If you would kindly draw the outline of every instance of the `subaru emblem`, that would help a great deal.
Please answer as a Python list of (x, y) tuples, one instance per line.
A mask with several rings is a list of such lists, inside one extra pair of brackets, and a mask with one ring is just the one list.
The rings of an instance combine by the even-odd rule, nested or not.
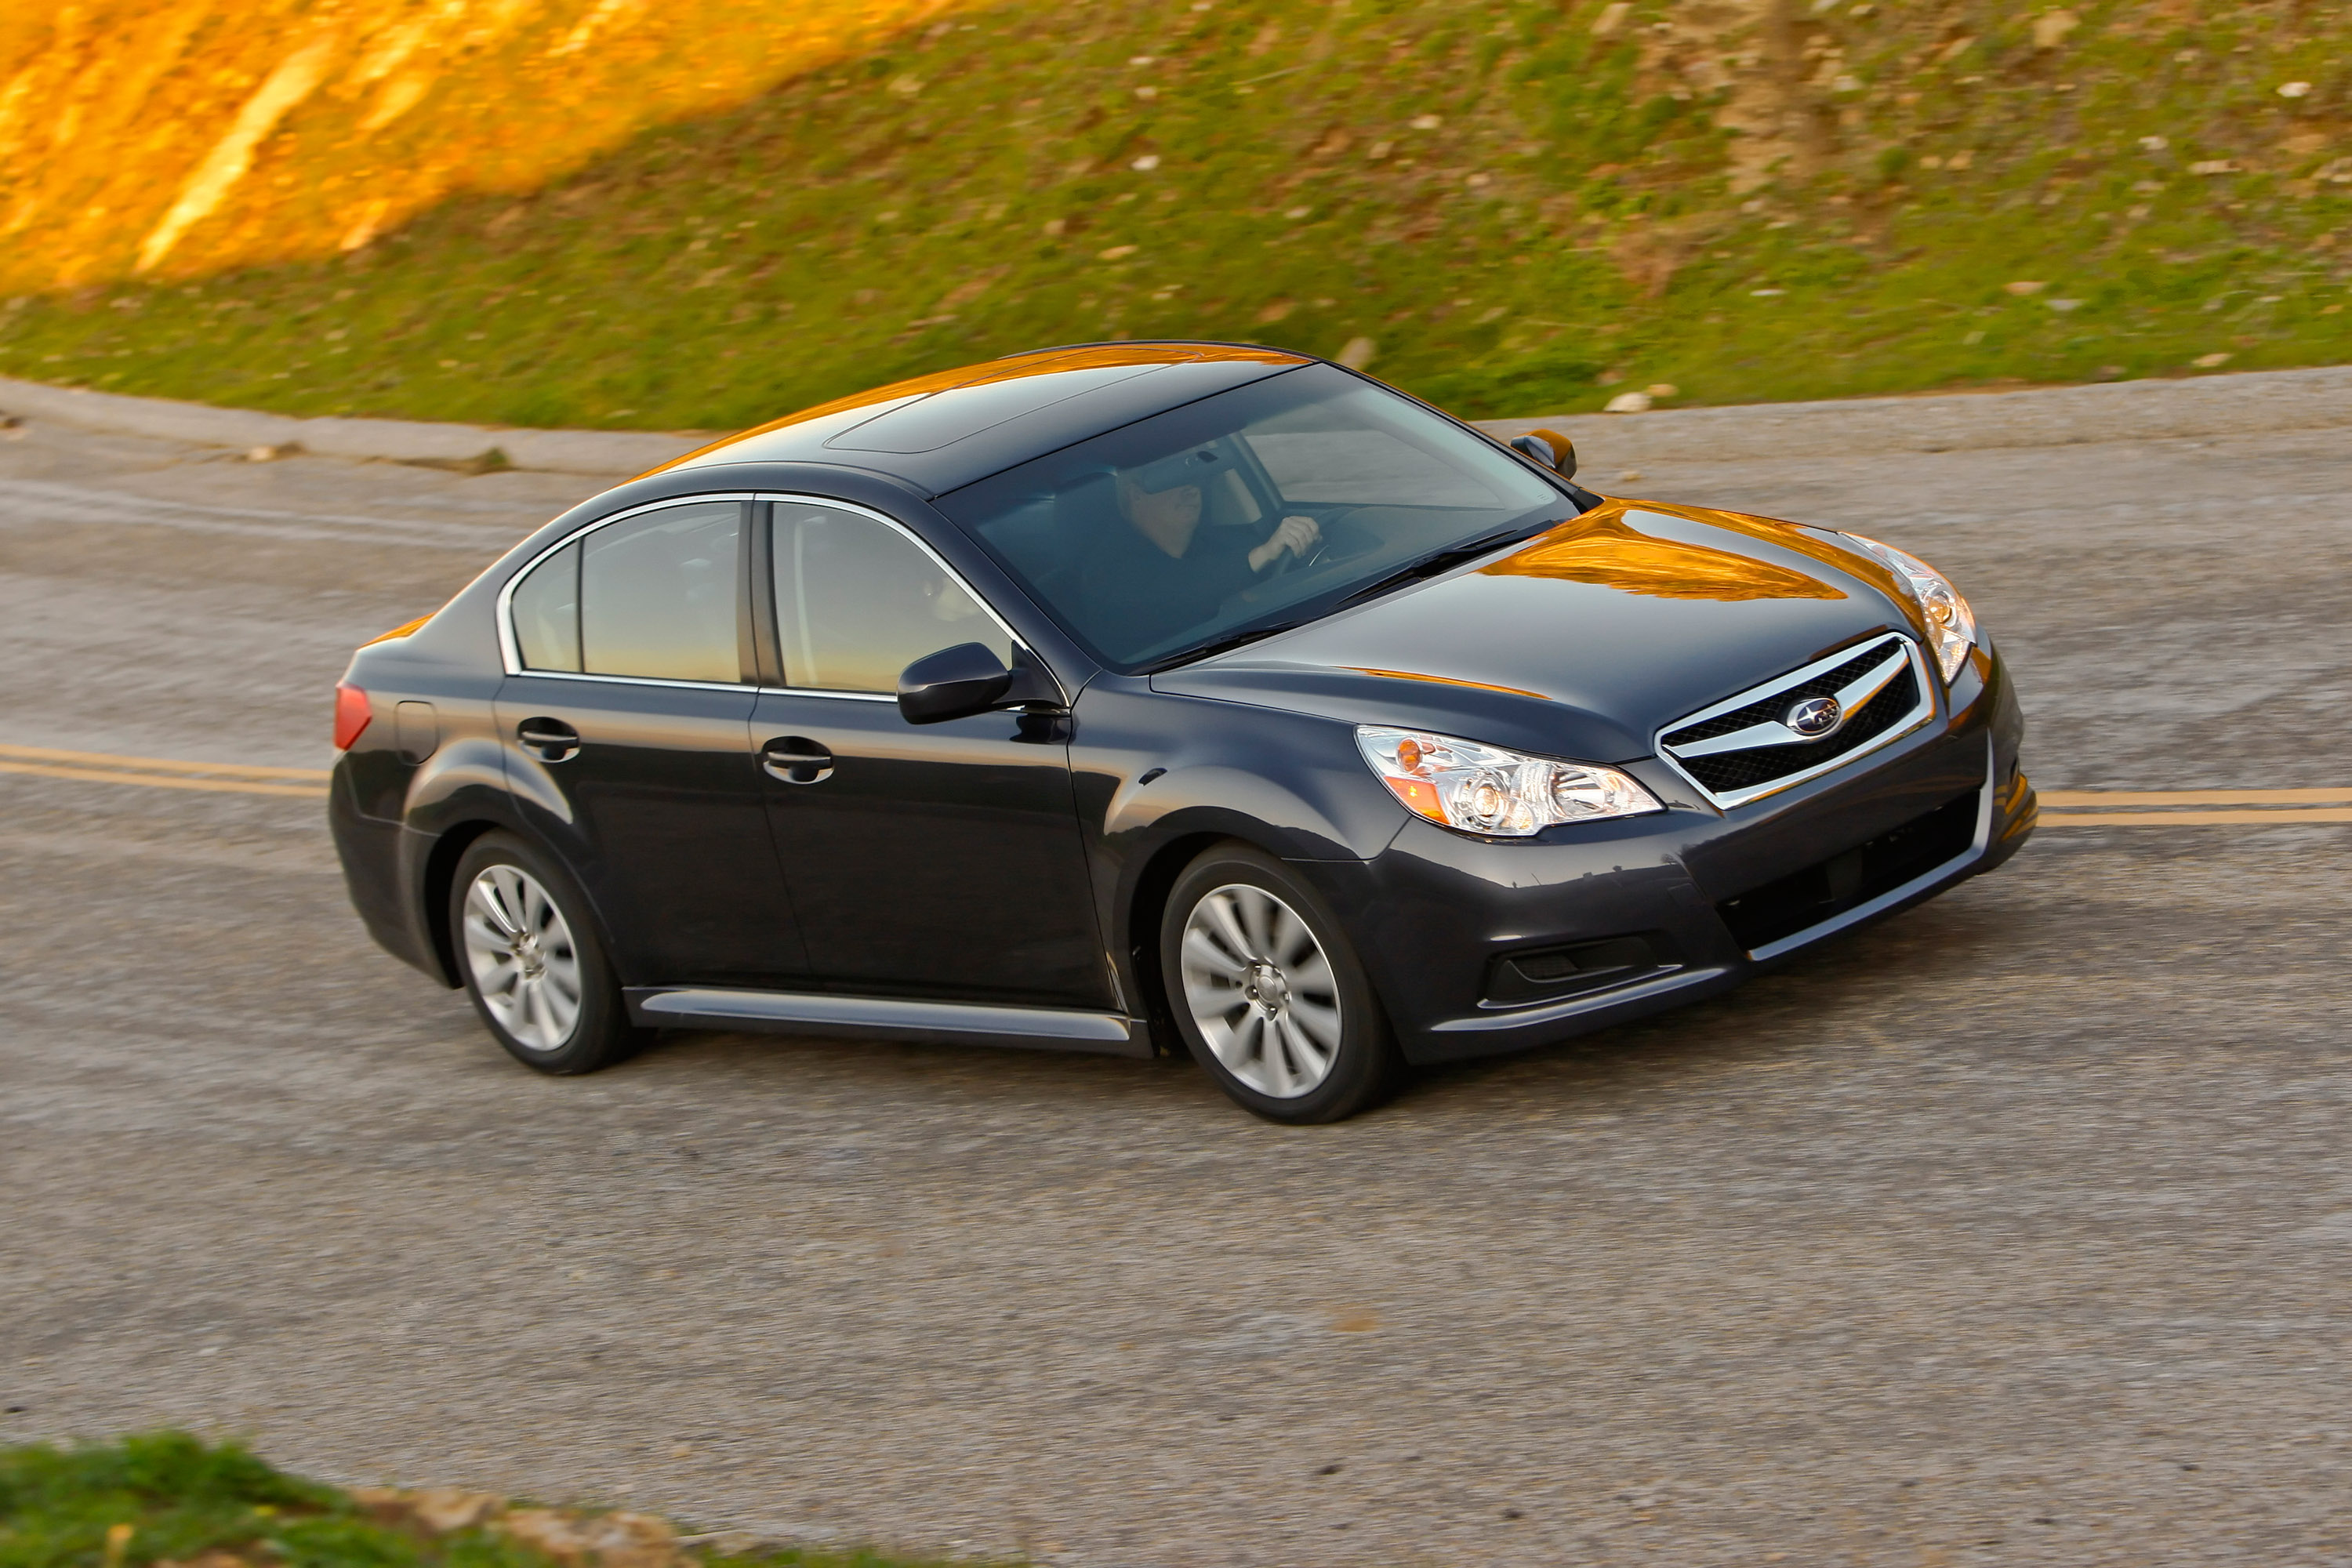
[(1805, 699), (1792, 705), (1782, 720), (1787, 728), (1800, 735), (1810, 739), (1824, 736), (1838, 727), (1844, 711), (1836, 697), (1822, 696)]

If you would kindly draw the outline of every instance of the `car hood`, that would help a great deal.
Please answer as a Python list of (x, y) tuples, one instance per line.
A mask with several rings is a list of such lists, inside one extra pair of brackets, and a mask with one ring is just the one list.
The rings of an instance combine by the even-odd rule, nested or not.
[(1223, 656), (1152, 676), (1156, 690), (1451, 733), (1528, 751), (1605, 763), (1649, 755), (1657, 731), (1682, 716), (1885, 628), (1922, 633), (1885, 567), (1820, 531), (1749, 515), (1643, 501), (1610, 500), (1496, 557)]

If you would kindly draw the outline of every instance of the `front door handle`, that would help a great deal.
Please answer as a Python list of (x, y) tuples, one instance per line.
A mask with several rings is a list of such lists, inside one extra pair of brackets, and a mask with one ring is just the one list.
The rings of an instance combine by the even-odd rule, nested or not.
[(803, 736), (785, 736), (770, 740), (761, 749), (760, 759), (764, 772), (782, 782), (794, 784), (812, 784), (828, 779), (834, 773), (834, 759), (830, 752), (819, 742)]
[(519, 742), (548, 763), (560, 763), (578, 754), (582, 741), (576, 730), (562, 721), (543, 716), (526, 719), (518, 726), (516, 733)]

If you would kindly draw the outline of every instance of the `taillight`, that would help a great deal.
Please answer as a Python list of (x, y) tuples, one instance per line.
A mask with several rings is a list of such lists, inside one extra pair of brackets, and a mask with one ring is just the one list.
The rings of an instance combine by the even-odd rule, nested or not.
[(368, 727), (372, 718), (371, 703), (366, 691), (347, 683), (339, 683), (336, 689), (333, 742), (337, 751), (347, 751)]

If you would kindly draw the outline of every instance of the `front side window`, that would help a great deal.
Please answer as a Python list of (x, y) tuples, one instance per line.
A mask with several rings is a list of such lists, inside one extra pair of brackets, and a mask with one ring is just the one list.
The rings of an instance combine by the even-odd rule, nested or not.
[(1576, 502), (1505, 449), (1401, 395), (1328, 366), (1307, 366), (1189, 405), (1042, 458), (942, 498), (936, 505), (971, 531), (1107, 664), (1129, 671), (1160, 667), (1242, 634), (1316, 616), (1423, 558), (1462, 543), (1576, 516)]
[(1003, 631), (952, 574), (900, 530), (872, 518), (828, 507), (778, 500), (773, 507), (772, 556), (779, 643), (787, 685), (794, 688), (866, 693), (896, 693), (899, 674), (916, 659), (960, 644), (980, 642), (1010, 665), (1013, 647)]

